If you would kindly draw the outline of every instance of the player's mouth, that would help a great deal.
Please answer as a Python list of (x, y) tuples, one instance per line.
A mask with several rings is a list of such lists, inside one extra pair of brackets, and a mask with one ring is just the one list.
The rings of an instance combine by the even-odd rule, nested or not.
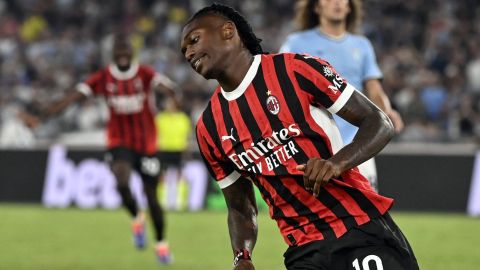
[(203, 55), (199, 57), (192, 60), (191, 63), (192, 68), (196, 70), (198, 73), (199, 69), (200, 65), (201, 65), (202, 61), (206, 55)]
[(128, 69), (130, 65), (130, 59), (126, 57), (122, 57), (117, 59), (116, 63), (119, 69), (123, 71), (124, 70)]
[(344, 11), (345, 10), (341, 7), (335, 7), (333, 11), (337, 14), (342, 14)]

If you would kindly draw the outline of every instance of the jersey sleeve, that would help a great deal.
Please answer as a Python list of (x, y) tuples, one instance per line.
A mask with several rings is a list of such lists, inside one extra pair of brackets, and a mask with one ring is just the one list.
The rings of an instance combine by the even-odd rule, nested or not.
[(237, 171), (235, 169), (234, 165), (225, 157), (221, 153), (220, 149), (218, 149), (207, 131), (203, 122), (203, 118), (200, 118), (196, 128), (197, 141), (201, 155), (206, 166), (208, 170), (212, 176), (217, 182), (220, 188), (225, 188), (229, 186), (235, 182), (240, 178), (241, 174)]
[(104, 80), (104, 71), (102, 70), (94, 73), (87, 78), (84, 82), (77, 84), (76, 89), (78, 91), (88, 97), (93, 95), (97, 95), (101, 94), (104, 88), (102, 84)]
[(346, 80), (338, 74), (332, 66), (326, 61), (319, 58), (307, 55), (295, 54), (293, 62), (293, 70), (294, 76), (300, 88), (300, 90), (307, 94), (312, 104), (320, 105), (327, 109), (330, 113), (335, 114), (345, 105), (353, 93), (356, 89), (352, 85), (348, 84)]
[(365, 58), (363, 62), (362, 79), (364, 81), (371, 79), (379, 79), (383, 77), (383, 75), (378, 65), (373, 47), (371, 43), (368, 39), (365, 39), (365, 54), (364, 56)]
[(172, 80), (163, 74), (160, 73), (156, 71), (151, 67), (147, 66), (144, 66), (143, 68), (145, 76), (145, 77), (148, 81), (150, 86), (153, 88), (157, 87), (159, 85), (163, 85), (172, 89), (174, 84)]
[(148, 87), (144, 88), (145, 89), (150, 89), (154, 86), (155, 86), (153, 82), (154, 80), (154, 78), (157, 73), (152, 67), (144, 65), (141, 65), (140, 68), (141, 76), (144, 82), (144, 85)]

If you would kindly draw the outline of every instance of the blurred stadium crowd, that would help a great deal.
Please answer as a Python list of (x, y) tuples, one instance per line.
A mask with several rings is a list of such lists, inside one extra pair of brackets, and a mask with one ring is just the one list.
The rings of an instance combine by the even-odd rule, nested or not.
[[(42, 124), (24, 112), (35, 113), (41, 107), (62, 96), (90, 73), (105, 65), (110, 59), (110, 47), (113, 33), (123, 31), (130, 32), (140, 62), (152, 65), (156, 70), (169, 76), (179, 84), (184, 96), (183, 108), (195, 121), (214, 87), (192, 72), (179, 51), (179, 37), (183, 23), (192, 13), (213, 1), (203, 0), (172, 0), (158, 1), (112, 0), (106, 1), (84, 0), (0, 0), (0, 146), (25, 147), (41, 144), (49, 144), (64, 133), (101, 130), (108, 116), (105, 105), (98, 99), (89, 100)], [(395, 106), (405, 119), (406, 129), (395, 138), (399, 141), (436, 141), (441, 142), (476, 141), (480, 136), (480, 0), (432, 0), (427, 2), (414, 0), (367, 0), (363, 2), (364, 18), (360, 32), (368, 36), (374, 45), (381, 68), (384, 73), (384, 88)], [(234, 6), (245, 14), (259, 37), (263, 39), (264, 49), (272, 53), (277, 51), (287, 34), (295, 30), (293, 23), (294, 1), (284, 0), (217, 1)]]

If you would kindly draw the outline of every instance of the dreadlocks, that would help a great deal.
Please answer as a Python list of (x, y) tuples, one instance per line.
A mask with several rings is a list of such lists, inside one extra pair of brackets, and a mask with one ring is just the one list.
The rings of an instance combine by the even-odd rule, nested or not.
[(241, 14), (231, 7), (224, 5), (215, 3), (211, 5), (200, 10), (196, 13), (189, 19), (185, 25), (189, 24), (192, 21), (203, 16), (212, 14), (216, 14), (226, 18), (234, 23), (237, 30), (240, 38), (245, 47), (249, 50), (251, 54), (255, 55), (264, 53), (260, 43), (263, 41), (254, 34), (251, 26)]

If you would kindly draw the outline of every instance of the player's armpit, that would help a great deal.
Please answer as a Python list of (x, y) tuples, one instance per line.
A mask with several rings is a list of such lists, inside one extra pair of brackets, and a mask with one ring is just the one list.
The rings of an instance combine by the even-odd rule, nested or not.
[(342, 172), (358, 165), (369, 159), (378, 153), (390, 140), (394, 134), (393, 126), (387, 115), (383, 112), (361, 93), (356, 90), (342, 108), (339, 110), (338, 115), (359, 128), (352, 142), (343, 148), (329, 159), (338, 164), (342, 164)]
[(234, 183), (222, 190), (227, 204), (228, 212), (228, 224), (233, 254), (237, 251), (245, 249), (248, 250), (251, 254), (255, 245), (257, 237), (257, 216), (258, 212), (255, 200), (253, 185), (251, 181), (243, 177), (242, 177)]
[(350, 98), (338, 112), (337, 114), (344, 119), (355, 126), (359, 127), (359, 131), (355, 137), (356, 139), (359, 134), (371, 139), (376, 138), (380, 135), (384, 135), (384, 139), (390, 140), (393, 135), (393, 126), (387, 115), (382, 111), (366, 97), (361, 93), (357, 91), (354, 91)]

